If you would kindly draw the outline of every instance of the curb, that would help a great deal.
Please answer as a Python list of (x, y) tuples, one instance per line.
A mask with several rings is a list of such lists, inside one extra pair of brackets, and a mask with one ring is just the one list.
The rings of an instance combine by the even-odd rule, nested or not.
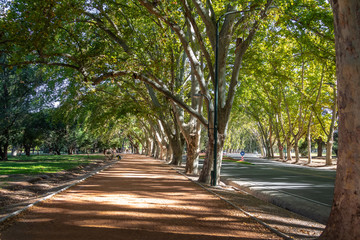
[[(257, 218), (255, 216), (250, 213), (239, 207), (233, 203), (231, 201), (227, 200), (218, 194), (214, 192), (206, 186), (198, 182), (193, 180), (183, 173), (176, 169), (170, 166), (171, 168), (172, 169), (176, 171), (179, 174), (185, 177), (192, 182), (196, 184), (210, 193), (229, 204), (233, 207), (242, 212), (249, 217), (262, 225), (268, 229), (272, 232), (281, 237), (285, 239), (285, 240), (289, 240), (293, 239), (293, 238), (286, 234), (281, 232), (278, 230), (274, 228)], [(225, 182), (224, 185), (226, 185)]]
[[(273, 189), (268, 187), (262, 187), (262, 190), (256, 189), (257, 185), (244, 185), (236, 181), (229, 179), (224, 178), (223, 181), (226, 184), (240, 189), (260, 199), (303, 216), (322, 224), (326, 224), (330, 213), (331, 207), (326, 204), (321, 203), (312, 201), (314, 203), (310, 206), (306, 205), (307, 202), (312, 200), (306, 198), (282, 191)], [(291, 201), (284, 201), (283, 199), (284, 197), (291, 198)]]
[(61, 189), (51, 193), (28, 205), (3, 217), (0, 219), (0, 223), (2, 223), (8, 219), (17, 215), (37, 204), (38, 204), (52, 197), (57, 194), (62, 192), (76, 185), (106, 169), (118, 162), (120, 160), (115, 160), (117, 161), (112, 162), (93, 172), (88, 173), (78, 180), (75, 181), (75, 182), (68, 185), (62, 188)]

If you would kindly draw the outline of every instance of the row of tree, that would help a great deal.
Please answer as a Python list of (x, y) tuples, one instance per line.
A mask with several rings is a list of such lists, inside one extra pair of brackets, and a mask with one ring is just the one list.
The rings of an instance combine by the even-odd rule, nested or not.
[(331, 157), (332, 136), (336, 125), (337, 115), (333, 26), (330, 4), (326, 0), (296, 1), (271, 0), (255, 1), (238, 0), (234, 1), (185, 0), (175, 1), (120, 0), (116, 1), (99, 0), (83, 1), (78, 0), (48, 1), (13, 0), (4, 7), (0, 20), (0, 52), (10, 55), (9, 63), (1, 64), (6, 68), (30, 64), (56, 67), (57, 71), (52, 76), (57, 79), (65, 80), (67, 89), (61, 103), (66, 120), (76, 119), (87, 124), (88, 130), (110, 136), (119, 129), (147, 154), (166, 159), (175, 164), (180, 164), (185, 142), (187, 151), (187, 173), (196, 173), (200, 147), (201, 128), (207, 131), (207, 152), (199, 181), (209, 183), (214, 161), (214, 147), (216, 143), (217, 174), (219, 179), (224, 146), (232, 114), (246, 114), (257, 131), (252, 134), (259, 137), (267, 155), (271, 155), (275, 143), (280, 151), (286, 144), (289, 152), (294, 146), (297, 160), (299, 143), (305, 136), (310, 150), (312, 139), (324, 139), (327, 143), (328, 153)]
[[(1, 78), (0, 95), (0, 117), (2, 121), (0, 123), (0, 160), (7, 160), (9, 151), (14, 155), (22, 151), (27, 155), (30, 155), (31, 151), (39, 151), (58, 154), (65, 151), (70, 154), (80, 151), (85, 152), (103, 151), (104, 149), (117, 147), (117, 148), (128, 145), (126, 138), (119, 132), (112, 131), (111, 134), (100, 134), (93, 131), (89, 131), (84, 121), (80, 122), (75, 119), (67, 119), (63, 118), (63, 109), (54, 106), (61, 97), (62, 91), (59, 91), (59, 81), (52, 82), (42, 68), (29, 66), (24, 68), (6, 68), (2, 67), (0, 74)], [(0, 59), (3, 63), (6, 62), (6, 54), (2, 54)]]
[[(336, 124), (336, 97), (335, 93), (333, 27), (330, 5), (326, 2), (276, 1), (251, 2), (238, 0), (229, 5), (225, 0), (214, 3), (195, 0), (170, 1), (165, 3), (123, 0), (115, 3), (101, 0), (84, 2), (80, 1), (64, 1), (60, 2), (46, 1), (33, 4), (20, 0), (9, 4), (2, 19), (3, 35), (2, 46), (9, 52), (11, 65), (41, 64), (56, 67), (55, 78), (72, 82), (67, 85), (68, 95), (79, 102), (84, 95), (99, 95), (95, 101), (104, 103), (100, 108), (96, 103), (96, 113), (91, 113), (94, 104), (79, 110), (85, 103), (68, 107), (84, 117), (88, 114), (94, 130), (114, 124), (120, 116), (126, 116), (125, 112), (136, 117), (134, 128), (142, 129), (140, 136), (134, 135), (147, 153), (164, 159), (166, 155), (170, 162), (180, 165), (185, 142), (187, 151), (187, 173), (198, 173), (197, 165), (200, 148), (201, 128), (208, 131), (205, 163), (200, 175), (200, 181), (210, 183), (210, 173), (213, 168), (215, 132), (217, 128), (217, 173), (220, 174), (222, 155), (232, 113), (248, 115), (257, 127), (251, 138), (257, 136), (265, 155), (272, 156), (274, 144), (280, 151), (285, 145), (289, 154), (294, 147), (297, 162), (299, 158), (299, 141), (307, 136), (309, 149), (311, 149), (311, 139), (326, 139), (328, 150), (328, 161), (330, 165), (332, 137)], [(218, 49), (218, 61), (214, 65), (215, 49)], [(214, 95), (216, 71), (218, 95)], [(218, 99), (216, 109), (213, 102), (214, 98)], [(113, 109), (114, 104), (120, 105), (118, 110)], [(215, 110), (217, 118), (216, 127), (214, 123)], [(63, 100), (74, 104), (68, 97)], [(218, 29), (219, 35), (218, 42), (215, 34)], [(93, 99), (87, 96), (88, 103)]]
[[(335, 52), (333, 31), (332, 14), (329, 8), (311, 3), (297, 2), (284, 8), (285, 14), (281, 15), (265, 28), (259, 32), (253, 42), (253, 47), (246, 54), (247, 61), (243, 63), (243, 70), (244, 74), (240, 76), (241, 80), (241, 88), (237, 95), (236, 106), (237, 114), (249, 116), (255, 125), (256, 132), (263, 151), (263, 155), (274, 157), (274, 148), (279, 152), (280, 158), (284, 159), (283, 149), (287, 149), (287, 158), (291, 161), (291, 152), (294, 148), (297, 163), (300, 156), (300, 142), (307, 146), (307, 154), (310, 164), (312, 144), (315, 142), (321, 147), (324, 140), (327, 147), (326, 163), (331, 165), (333, 141), (333, 134), (337, 126), (337, 105), (335, 67)], [(309, 10), (313, 5), (315, 9)]]

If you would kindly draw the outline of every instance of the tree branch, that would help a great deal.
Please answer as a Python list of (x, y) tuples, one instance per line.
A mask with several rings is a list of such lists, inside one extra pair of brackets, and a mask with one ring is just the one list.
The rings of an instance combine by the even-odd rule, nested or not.
[(102, 75), (101, 76), (92, 78), (91, 82), (92, 82), (93, 85), (96, 85), (105, 80), (109, 78), (113, 78), (121, 76), (130, 75), (131, 73), (127, 71), (112, 71), (114, 72), (109, 72)]
[(182, 44), (191, 64), (193, 69), (194, 69), (194, 73), (199, 83), (201, 90), (204, 95), (210, 96), (208, 89), (207, 90), (206, 85), (203, 74), (201, 70), (201, 66), (189, 44), (182, 29), (175, 23), (172, 20), (165, 16), (161, 15), (161, 14), (158, 9), (156, 9), (152, 3), (146, 0), (139, 0), (140, 4), (141, 4), (152, 14), (167, 24), (177, 35)]
[[(216, 24), (215, 15), (211, 16), (208, 14), (205, 8), (200, 0), (192, 0), (192, 2), (194, 5), (197, 11), (197, 12), (200, 16), (206, 27), (206, 29), (207, 35), (213, 49), (215, 50), (216, 34)], [(214, 12), (211, 8), (210, 12), (214, 13)]]
[(208, 123), (206, 119), (200, 114), (197, 111), (190, 107), (180, 99), (176, 96), (173, 95), (169, 89), (168, 90), (166, 86), (161, 85), (158, 83), (152, 80), (148, 77), (146, 75), (134, 72), (133, 73), (133, 78), (138, 79), (146, 83), (147, 83), (157, 90), (164, 94), (166, 97), (170, 99), (185, 110), (190, 114), (197, 118), (205, 127)]
[[(264, 8), (260, 13), (260, 17), (259, 21), (256, 21), (254, 23), (245, 41), (242, 42), (238, 47), (239, 51), (236, 51), (235, 61), (233, 69), (232, 74), (230, 85), (226, 101), (224, 106), (232, 106), (234, 99), (237, 84), (241, 65), (243, 56), (249, 47), (256, 33), (260, 23), (258, 22), (267, 17), (266, 13), (270, 6), (273, 0), (268, 0)], [(225, 113), (227, 117), (230, 115), (231, 107), (229, 107), (225, 109)]]
[(190, 22), (195, 32), (196, 38), (198, 39), (198, 43), (200, 46), (201, 50), (204, 55), (205, 59), (206, 60), (210, 75), (213, 80), (215, 79), (214, 70), (210, 54), (209, 53), (206, 48), (202, 37), (198, 26), (195, 20), (192, 15), (190, 10), (185, 0), (181, 0), (182, 4), (183, 4), (185, 16)]
[(102, 30), (111, 38), (121, 46), (126, 53), (131, 54), (131, 50), (130, 48), (123, 39), (119, 36), (118, 35), (118, 31), (117, 34), (113, 33), (109, 28), (105, 26), (104, 22), (94, 14), (88, 12), (84, 12), (85, 15), (91, 18), (96, 21), (96, 25)]

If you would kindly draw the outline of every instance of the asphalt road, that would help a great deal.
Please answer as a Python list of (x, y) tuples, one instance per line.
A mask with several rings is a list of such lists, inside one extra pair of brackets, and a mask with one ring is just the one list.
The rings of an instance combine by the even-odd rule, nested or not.
[[(221, 180), (229, 184), (234, 185), (249, 192), (257, 197), (317, 221), (325, 224), (330, 213), (333, 196), (335, 178), (336, 170), (331, 170), (306, 167), (304, 166), (292, 165), (260, 158), (246, 154), (244, 157), (245, 161), (251, 163), (251, 165), (228, 162), (223, 162), (221, 173)], [(240, 154), (227, 154), (234, 158), (241, 158)]]

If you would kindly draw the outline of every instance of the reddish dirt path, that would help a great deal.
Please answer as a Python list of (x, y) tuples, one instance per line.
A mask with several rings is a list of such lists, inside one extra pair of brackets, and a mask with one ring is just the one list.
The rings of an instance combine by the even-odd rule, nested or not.
[(182, 239), (210, 240), (235, 239), (281, 239), (262, 226), (221, 200), (190, 181), (159, 161), (140, 155), (126, 155), (119, 163), (89, 179), (41, 204), (32, 208), (24, 214), (15, 222), (2, 231), (0, 236), (2, 240), (44, 239), (48, 240), (69, 239), (83, 240), (102, 239), (106, 240), (113, 239), (141, 240)]

